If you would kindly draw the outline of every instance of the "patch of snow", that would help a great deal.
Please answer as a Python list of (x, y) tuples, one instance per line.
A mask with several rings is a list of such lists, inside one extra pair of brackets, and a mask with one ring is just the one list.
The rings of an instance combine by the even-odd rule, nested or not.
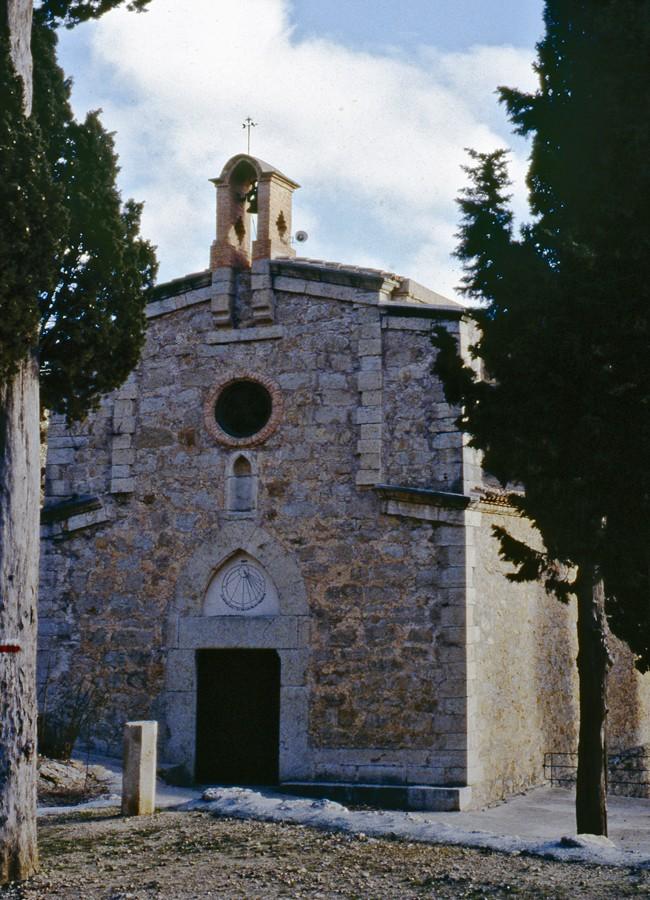
[(581, 847), (585, 848), (596, 847), (615, 847), (615, 844), (608, 838), (602, 835), (584, 834), (579, 834), (574, 836), (563, 836), (560, 841), (560, 845), (564, 847)]
[(609, 839), (590, 835), (560, 838), (550, 841), (523, 839), (515, 835), (501, 835), (484, 831), (463, 829), (435, 819), (435, 815), (420, 814), (416, 817), (411, 813), (400, 811), (368, 810), (351, 810), (341, 804), (330, 801), (288, 797), (237, 787), (208, 788), (200, 799), (187, 804), (186, 809), (205, 810), (215, 816), (299, 824), (331, 831), (337, 831), (360, 837), (392, 837), (417, 842), (458, 845), (494, 850), (512, 854), (528, 853), (559, 861), (574, 861), (601, 865), (650, 867), (650, 855), (638, 852), (618, 849)]
[[(207, 811), (216, 816), (300, 824), (331, 831), (344, 832), (357, 839), (397, 838), (409, 841), (483, 848), (513, 854), (528, 853), (559, 861), (575, 861), (600, 865), (650, 867), (650, 800), (610, 797), (611, 823), (622, 841), (634, 841), (635, 850), (622, 849), (609, 839), (592, 835), (561, 835), (567, 828), (573, 800), (569, 792), (541, 788), (514, 798), (494, 809), (456, 813), (430, 813), (384, 810), (352, 810), (332, 800), (294, 797), (269, 790), (260, 791), (237, 787), (211, 787), (200, 793), (198, 789), (174, 788), (159, 781), (157, 785), (156, 807)], [(102, 807), (120, 807), (121, 760), (90, 754), (83, 759), (104, 767), (112, 777), (106, 787), (113, 792), (109, 796), (73, 806), (39, 808), (38, 816), (61, 814)], [(494, 830), (475, 828), (478, 823)], [(519, 829), (529, 836), (523, 837), (516, 834)]]
[(99, 798), (72, 805), (58, 806), (38, 806), (37, 813), (38, 817), (66, 814), (92, 809), (105, 808), (119, 806), (121, 802), (121, 797), (117, 794), (110, 794)]
[[(100, 797), (76, 804), (63, 806), (39, 806), (37, 812), (38, 817), (72, 813), (86, 810), (121, 806), (122, 774), (122, 767), (121, 760), (92, 753), (77, 754), (75, 759), (85, 765), (89, 763), (95, 766), (101, 766), (104, 772), (100, 780), (105, 784), (107, 793)], [(172, 787), (157, 779), (156, 792), (156, 809), (174, 809), (185, 805), (199, 796), (199, 791), (195, 789)]]

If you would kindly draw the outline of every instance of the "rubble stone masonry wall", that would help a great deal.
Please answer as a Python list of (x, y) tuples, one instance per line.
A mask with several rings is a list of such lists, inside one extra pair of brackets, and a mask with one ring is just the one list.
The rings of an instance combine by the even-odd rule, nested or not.
[[(123, 722), (133, 718), (159, 720), (163, 756), (193, 772), (196, 695), (195, 651), (203, 647), (269, 647), (279, 651), (281, 666), (280, 778), (427, 785), (473, 785), (473, 803), (493, 800), (542, 780), (543, 752), (575, 746), (574, 626), (572, 612), (534, 586), (508, 584), (490, 525), (505, 518), (476, 500), (479, 471), (454, 424), (455, 417), (432, 373), (431, 327), (441, 322), (459, 334), (459, 316), (451, 307), (390, 303), (391, 278), (280, 261), (254, 263), (252, 278), (223, 269), (199, 275), (180, 292), (150, 304), (148, 335), (141, 362), (121, 389), (111, 394), (85, 424), (68, 429), (59, 417), (52, 416), (48, 449), (41, 597), (41, 695), (55, 696), (85, 683), (95, 687), (92, 739), (103, 750), (119, 754)], [(217, 382), (250, 373), (264, 379), (283, 408), (276, 430), (244, 451), (251, 503), (234, 503), (233, 466), (241, 451), (217, 439), (204, 407)], [(278, 590), (279, 612), (265, 617), (205, 613), (204, 602), (213, 574), (238, 551), (258, 561)], [(613, 677), (613, 730), (624, 742), (646, 738), (648, 690), (623, 660)], [(519, 536), (528, 526), (512, 515), (506, 521)]]
[[(126, 718), (160, 718), (164, 740), (188, 761), (189, 750), (171, 734), (193, 729), (182, 717), (192, 697), (168, 672), (178, 644), (177, 585), (196, 549), (239, 527), (250, 542), (255, 528), (296, 564), (305, 586), (309, 615), (283, 622), (283, 627), (303, 629), (304, 640), (279, 636), (275, 645), (303, 670), (286, 689), (287, 704), (306, 710), (307, 758), (291, 763), (284, 774), (327, 779), (425, 783), (464, 782), (465, 748), (449, 749), (449, 733), (465, 730), (464, 711), (450, 712), (445, 703), (450, 691), (462, 698), (463, 684), (449, 679), (448, 640), (462, 618), (462, 529), (385, 513), (374, 486), (383, 480), (427, 486), (433, 461), (437, 488), (457, 491), (460, 469), (449, 434), (452, 417), (439, 388), (431, 389), (430, 319), (384, 318), (373, 294), (350, 287), (318, 284), (319, 297), (309, 296), (310, 287), (285, 275), (275, 281), (275, 322), (266, 326), (215, 329), (208, 288), (151, 305), (148, 336), (141, 363), (123, 388), (110, 396), (84, 426), (69, 430), (53, 416), (47, 472), (48, 504), (77, 495), (100, 498), (100, 505), (48, 524), (43, 564), (41, 680), (70, 682), (84, 676), (105, 691), (93, 736), (100, 746), (115, 753)], [(228, 511), (225, 487), (235, 451), (214, 442), (204, 422), (204, 398), (218, 379), (251, 371), (272, 380), (282, 394), (285, 412), (278, 428), (265, 443), (248, 451), (256, 467), (257, 500), (253, 521)], [(213, 645), (247, 645), (246, 634), (234, 639), (235, 622), (220, 623)], [(436, 417), (447, 436), (440, 447)]]

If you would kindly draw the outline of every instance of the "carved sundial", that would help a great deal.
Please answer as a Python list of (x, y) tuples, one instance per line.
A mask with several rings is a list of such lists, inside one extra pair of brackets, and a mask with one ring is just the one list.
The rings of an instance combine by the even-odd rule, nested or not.
[(261, 604), (266, 595), (267, 589), (266, 581), (261, 572), (251, 566), (248, 561), (243, 559), (224, 577), (221, 589), (221, 597), (225, 604), (232, 609), (241, 611), (250, 610)]

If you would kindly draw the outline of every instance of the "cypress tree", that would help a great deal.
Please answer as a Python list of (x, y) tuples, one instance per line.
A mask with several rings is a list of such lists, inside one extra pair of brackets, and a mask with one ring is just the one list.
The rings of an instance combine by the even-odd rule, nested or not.
[[(14, 70), (7, 0), (0, 0), (0, 208), (0, 529), (0, 883), (28, 877), (36, 870), (36, 718), (35, 667), (39, 529), (39, 379), (45, 405), (79, 420), (103, 393), (121, 384), (137, 360), (144, 334), (144, 303), (156, 269), (153, 247), (139, 237), (140, 206), (130, 201), (123, 205), (116, 187), (117, 163), (112, 138), (102, 127), (97, 113), (91, 113), (82, 124), (75, 121), (69, 105), (69, 87), (56, 63), (54, 29), (61, 20), (68, 27), (120, 4), (123, 0), (45, 1), (36, 15), (32, 35), (34, 79), (33, 103), (28, 75), (24, 85)], [(29, 0), (25, 0), (17, 23), (28, 25)], [(147, 0), (134, 0), (130, 8), (143, 9)]]
[[(36, 764), (35, 627), (38, 574), (39, 451), (38, 428), (39, 415), (36, 352), (39, 316), (38, 289), (53, 286), (54, 268), (52, 261), (59, 245), (58, 231), (61, 224), (60, 195), (54, 190), (38, 128), (25, 115), (25, 92), (10, 55), (10, 39), (6, 5), (0, 23), (0, 163), (4, 177), (0, 181), (0, 414), (0, 883), (32, 874), (37, 863), (35, 803), (35, 770)], [(46, 217), (52, 212), (51, 228)]]
[(138, 360), (144, 334), (144, 292), (153, 285), (156, 267), (153, 248), (139, 237), (141, 205), (130, 201), (122, 205), (116, 182), (118, 167), (112, 136), (104, 130), (97, 112), (90, 112), (83, 123), (75, 121), (69, 103), (70, 86), (55, 61), (56, 34), (49, 28), (38, 23), (33, 32), (34, 76), (34, 115), (40, 125), (54, 183), (65, 196), (66, 225), (64, 246), (58, 255), (53, 288), (40, 290), (40, 352), (42, 400), (45, 408), (66, 413), (70, 419), (79, 419), (106, 393), (124, 381)]
[[(67, 28), (72, 28), (81, 23), (89, 20), (98, 18), (110, 10), (124, 4), (124, 0), (43, 0), (40, 6), (40, 12), (46, 24), (53, 28), (57, 27), (62, 24)], [(151, 0), (128, 0), (126, 7), (129, 11), (143, 12)]]
[(472, 444), (483, 451), (485, 467), (505, 484), (525, 489), (511, 500), (536, 526), (544, 539), (545, 553), (538, 553), (497, 529), (503, 557), (517, 565), (513, 580), (539, 579), (565, 603), (577, 598), (579, 651), (580, 719), (576, 813), (578, 831), (606, 835), (606, 681), (609, 664), (607, 625), (632, 648), (641, 671), (650, 668), (650, 281), (649, 176), (647, 162), (650, 151), (650, 2), (643, 0), (546, 0), (544, 36), (537, 49), (538, 90), (533, 95), (502, 87), (499, 92), (517, 132), (533, 138), (528, 183), (532, 222), (515, 234), (509, 202), (506, 153), (471, 154), (470, 184), (459, 200), (462, 217), (457, 255), (464, 263), (463, 293), (482, 302), (471, 314), (479, 329), (473, 352), (482, 362), (485, 380), (479, 381), (458, 356), (450, 337), (438, 330), (435, 341), (440, 351), (436, 365), (450, 400), (462, 404), (461, 425), (470, 435)]
[(39, 291), (53, 289), (55, 274), (54, 259), (61, 245), (61, 236), (66, 224), (62, 191), (54, 185), (40, 129), (33, 117), (26, 118), (24, 114), (24, 93), (21, 79), (15, 74), (9, 51), (9, 35), (6, 27), (0, 34), (0, 166), (4, 176), (0, 182), (0, 200), (2, 211), (0, 221), (0, 381), (5, 381), (15, 373), (17, 367), (32, 351), (37, 340), (39, 321)]

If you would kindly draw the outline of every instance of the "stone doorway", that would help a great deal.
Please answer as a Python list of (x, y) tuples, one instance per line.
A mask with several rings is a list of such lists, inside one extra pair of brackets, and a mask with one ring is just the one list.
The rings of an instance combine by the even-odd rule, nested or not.
[(199, 649), (197, 653), (197, 688), (196, 761), (195, 780), (200, 783), (241, 784), (277, 784), (279, 777), (280, 693), (280, 656), (274, 649)]

